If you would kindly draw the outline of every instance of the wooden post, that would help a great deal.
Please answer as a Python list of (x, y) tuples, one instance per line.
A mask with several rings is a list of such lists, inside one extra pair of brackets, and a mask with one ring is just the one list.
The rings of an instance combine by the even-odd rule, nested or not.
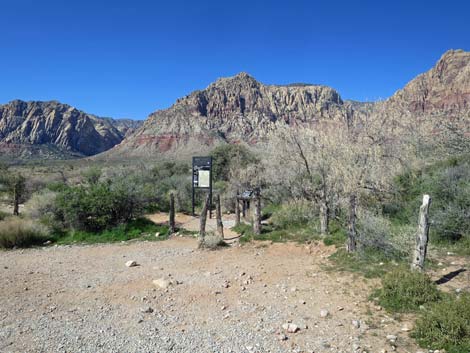
[(200, 217), (199, 241), (199, 247), (201, 247), (204, 245), (204, 241), (206, 229), (206, 226), (207, 214), (210, 202), (210, 193), (209, 193), (206, 198)]
[(326, 236), (328, 234), (329, 230), (329, 209), (328, 204), (326, 201), (322, 201), (322, 202), (320, 206), (320, 228), (321, 234), (322, 236)]
[(172, 192), (170, 192), (170, 201), (169, 220), (169, 233), (170, 235), (175, 233), (176, 229), (175, 224), (175, 208), (174, 193)]
[(246, 200), (242, 199), (242, 215), (243, 219), (246, 219), (246, 213), (247, 209), (246, 204)]
[(348, 230), (348, 234), (347, 251), (350, 252), (355, 252), (357, 247), (356, 240), (356, 194), (351, 194), (349, 200), (349, 209)]
[(261, 202), (260, 191), (256, 189), (255, 193), (254, 208), (253, 227), (253, 231), (255, 235), (260, 235), (261, 233)]
[(236, 197), (235, 204), (235, 226), (238, 226), (240, 223), (240, 204), (238, 192)]
[(13, 215), (18, 216), (19, 214), (19, 193), (20, 195), (19, 186), (19, 182), (17, 181), (15, 181), (14, 188), (14, 202)]
[(412, 270), (423, 271), (427, 250), (429, 230), (429, 210), (431, 199), (429, 195), (423, 195), (423, 202), (420, 208), (418, 229), (416, 239), (416, 247), (414, 251), (411, 267)]
[(217, 194), (216, 199), (216, 214), (217, 230), (218, 236), (222, 242), (224, 239), (223, 224), (222, 220), (221, 205), (220, 196), (221, 195)]

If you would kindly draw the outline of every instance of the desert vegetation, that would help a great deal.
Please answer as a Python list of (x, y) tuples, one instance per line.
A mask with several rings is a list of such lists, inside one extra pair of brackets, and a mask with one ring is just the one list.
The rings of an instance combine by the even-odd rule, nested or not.
[[(324, 122), (315, 125), (284, 128), (275, 132), (270, 143), (257, 148), (251, 148), (242, 144), (217, 146), (212, 152), (217, 214), (236, 212), (238, 195), (245, 190), (260, 190), (262, 208), (259, 228), (253, 227), (254, 201), (243, 219), (232, 229), (240, 234), (242, 243), (257, 240), (280, 242), (292, 241), (309, 244), (320, 241), (327, 245), (335, 245), (338, 249), (330, 258), (332, 270), (360, 272), (367, 277), (382, 277), (382, 285), (371, 297), (387, 310), (396, 313), (412, 313), (418, 317), (413, 336), (425, 347), (446, 349), (450, 352), (465, 352), (469, 343), (468, 318), (456, 307), (468, 305), (468, 296), (441, 292), (427, 274), (409, 270), (410, 259), (415, 244), (419, 207), (424, 193), (432, 196), (430, 216), (430, 248), (433, 255), (450, 251), (463, 255), (470, 255), (470, 154), (460, 130), (445, 128), (438, 130), (427, 122), (419, 126), (403, 123), (386, 114), (366, 115), (351, 120)], [(56, 244), (115, 242), (134, 239), (163, 240), (176, 231), (175, 226), (157, 225), (145, 218), (146, 213), (168, 212), (171, 204), (176, 211), (189, 214), (191, 210), (191, 167), (189, 161), (162, 160), (127, 163), (50, 164), (48, 172), (40, 166), (1, 166), (1, 194), (3, 207), (0, 214), (0, 247), (9, 248)], [(206, 233), (202, 247), (214, 249), (223, 243), (223, 229), (219, 223), (217, 233)], [(196, 193), (197, 213), (208, 207), (205, 192)], [(440, 324), (425, 326), (429, 320), (439, 320)]]

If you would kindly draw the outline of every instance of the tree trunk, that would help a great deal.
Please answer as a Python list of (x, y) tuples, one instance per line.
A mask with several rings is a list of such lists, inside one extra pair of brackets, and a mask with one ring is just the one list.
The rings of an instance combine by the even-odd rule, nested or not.
[(175, 233), (176, 229), (175, 224), (175, 206), (174, 195), (172, 191), (169, 196), (170, 196), (170, 201), (169, 220), (169, 234), (171, 234)]
[(222, 220), (221, 205), (220, 196), (221, 195), (217, 194), (216, 199), (216, 214), (217, 230), (218, 236), (222, 242), (224, 239), (223, 224)]
[(204, 240), (206, 231), (206, 227), (207, 213), (209, 208), (210, 200), (210, 194), (208, 194), (204, 204), (203, 207), (200, 217), (199, 241), (199, 245), (201, 248), (204, 244)]
[(349, 202), (349, 209), (348, 230), (348, 234), (347, 251), (350, 252), (355, 252), (357, 244), (356, 243), (356, 217), (357, 219), (356, 212), (356, 202), (357, 202), (355, 193), (354, 195), (350, 195)]
[(260, 235), (261, 233), (261, 201), (260, 192), (258, 189), (255, 193), (254, 208), (253, 227), (253, 231), (255, 235)]
[(19, 182), (17, 181), (15, 181), (14, 188), (14, 202), (13, 215), (18, 216), (19, 214), (19, 197), (20, 199)]
[(326, 236), (329, 232), (329, 208), (328, 204), (326, 200), (322, 200), (322, 202), (320, 206), (320, 226), (321, 234), (322, 236)]
[(411, 266), (411, 270), (423, 271), (427, 250), (429, 230), (429, 210), (431, 199), (429, 195), (423, 195), (423, 202), (420, 208), (418, 230), (416, 238), (416, 248), (415, 248)]
[(236, 198), (235, 205), (235, 226), (238, 226), (240, 223), (240, 202), (238, 198), (238, 193)]

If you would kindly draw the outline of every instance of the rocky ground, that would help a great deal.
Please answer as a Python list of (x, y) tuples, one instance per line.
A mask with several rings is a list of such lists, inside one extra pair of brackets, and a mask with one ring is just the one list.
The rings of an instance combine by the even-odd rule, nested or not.
[[(404, 316), (398, 321), (367, 299), (378, 280), (366, 280), (359, 275), (328, 270), (328, 257), (335, 249), (321, 244), (308, 245), (258, 243), (212, 250), (197, 250), (197, 239), (176, 237), (160, 242), (138, 241), (116, 244), (85, 246), (58, 246), (2, 252), (0, 258), (0, 352), (268, 352), (419, 352), (408, 332), (413, 320)], [(138, 266), (127, 267), (126, 263), (133, 260)], [(439, 270), (448, 273), (451, 268)]]

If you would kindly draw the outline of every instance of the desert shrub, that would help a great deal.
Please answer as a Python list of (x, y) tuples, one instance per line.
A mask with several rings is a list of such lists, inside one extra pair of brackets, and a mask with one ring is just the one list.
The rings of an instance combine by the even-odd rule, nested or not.
[(145, 197), (142, 191), (141, 185), (130, 180), (121, 179), (113, 182), (109, 181), (103, 182), (99, 182), (86, 186), (82, 185), (73, 187), (67, 187), (57, 195), (55, 208), (56, 210), (56, 218), (62, 220), (66, 227), (87, 231), (101, 231), (126, 222), (141, 215), (144, 209)]
[(149, 211), (161, 210), (162, 211), (168, 211), (169, 205), (169, 193), (173, 192), (175, 196), (175, 207), (177, 211), (185, 211), (187, 212), (191, 210), (191, 169), (188, 163), (181, 162), (165, 161), (155, 165), (147, 174), (141, 175), (139, 181), (143, 186), (145, 193), (149, 198), (147, 203)]
[(227, 245), (224, 240), (220, 238), (217, 234), (210, 232), (206, 234), (204, 238), (204, 242), (200, 244), (200, 248), (211, 249), (209, 250), (214, 250), (218, 248), (223, 247)]
[(55, 204), (57, 195), (58, 194), (54, 192), (47, 189), (41, 191), (33, 194), (29, 200), (25, 204), (25, 213), (32, 219), (48, 221), (52, 219), (54, 215), (55, 209)]
[(432, 223), (430, 230), (431, 238), (439, 243), (454, 242), (470, 238), (470, 156), (467, 155), (439, 162), (420, 170), (409, 171), (397, 177), (395, 181), (396, 193), (394, 200), (384, 205), (384, 212), (402, 223), (408, 223), (417, 224), (419, 208), (421, 204), (423, 194), (429, 194), (432, 199), (430, 211), (430, 219)]
[[(398, 259), (406, 257), (407, 253), (406, 249), (400, 247), (398, 243), (395, 242), (395, 236), (394, 236), (391, 222), (386, 218), (364, 210), (363, 209), (358, 220), (358, 237), (359, 253), (374, 251), (381, 252), (385, 259)], [(409, 237), (409, 234), (402, 234), (402, 237)]]
[(314, 221), (317, 217), (316, 209), (313, 203), (302, 200), (292, 201), (282, 204), (280, 208), (274, 209), (271, 218), (271, 223), (277, 228), (286, 228), (301, 225), (305, 225), (309, 223)]
[(232, 168), (238, 168), (238, 169), (246, 167), (249, 163), (255, 163), (257, 159), (253, 153), (249, 149), (242, 145), (224, 144), (216, 147), (210, 154), (213, 158), (213, 174), (214, 180), (224, 181), (228, 181), (230, 176), (230, 172)]
[[(55, 234), (55, 241), (60, 244), (85, 243), (97, 243), (112, 242), (127, 241), (132, 239), (141, 238), (148, 240), (162, 240), (167, 239), (168, 233), (168, 227), (164, 225), (157, 225), (145, 218), (138, 218), (128, 222), (100, 232), (90, 232), (78, 230), (68, 230), (64, 232)], [(154, 236), (157, 232), (160, 233), (158, 238)]]
[(89, 184), (96, 184), (100, 179), (102, 175), (102, 171), (99, 167), (93, 166), (82, 172), (81, 174), (84, 180)]
[(470, 351), (470, 294), (466, 294), (458, 297), (450, 296), (447, 299), (432, 305), (423, 312), (417, 320), (413, 336), (421, 346), (433, 349), (445, 349), (450, 353), (466, 353)]
[(48, 229), (35, 221), (28, 219), (24, 219), (17, 217), (8, 217), (0, 222), (0, 247), (6, 248), (21, 247), (25, 247), (40, 243), (49, 235)]
[(2, 211), (0, 211), (0, 221), (5, 219), (5, 218), (9, 216), (9, 214)]
[(382, 280), (382, 287), (378, 292), (380, 304), (385, 308), (391, 311), (404, 312), (417, 310), (422, 305), (438, 301), (442, 297), (436, 286), (428, 275), (418, 272), (410, 271), (403, 269), (395, 269), (386, 274)]

